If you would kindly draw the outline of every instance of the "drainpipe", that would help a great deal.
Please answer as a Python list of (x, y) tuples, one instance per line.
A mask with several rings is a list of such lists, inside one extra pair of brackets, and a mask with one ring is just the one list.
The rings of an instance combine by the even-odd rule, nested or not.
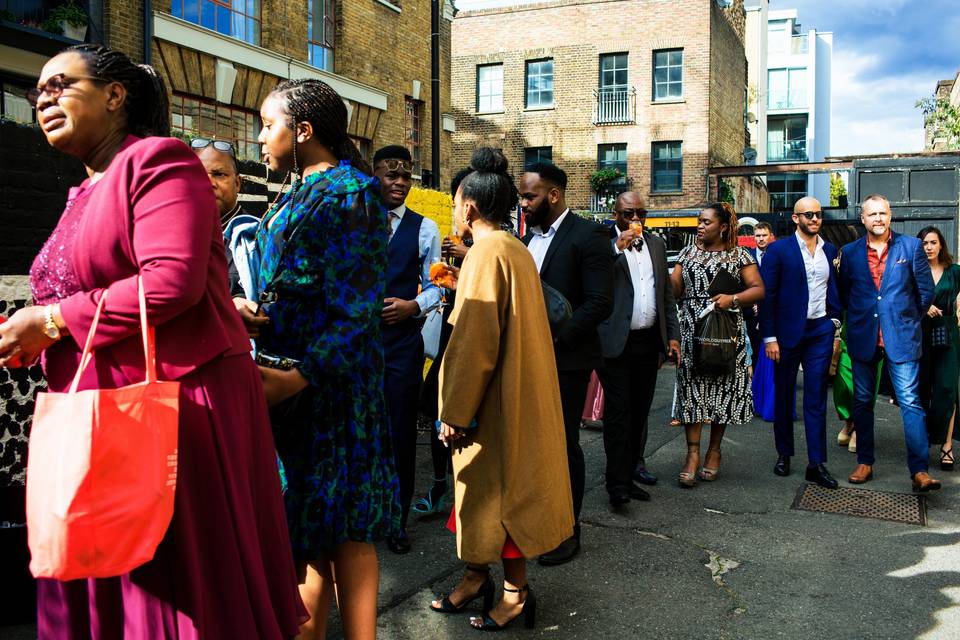
[(440, 93), (441, 88), (440, 77), (440, 18), (441, 4), (446, 0), (432, 0), (431, 31), (431, 140), (432, 175), (433, 174), (431, 187), (437, 188), (440, 184), (440, 139), (441, 134)]
[(152, 5), (151, 0), (143, 0), (143, 64), (151, 64), (151, 56), (152, 26)]

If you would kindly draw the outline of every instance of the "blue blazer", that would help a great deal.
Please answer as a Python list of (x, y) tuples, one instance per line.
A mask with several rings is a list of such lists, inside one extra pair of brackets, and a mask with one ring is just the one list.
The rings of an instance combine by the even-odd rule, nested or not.
[(896, 363), (918, 360), (922, 353), (921, 320), (932, 302), (935, 287), (930, 269), (919, 239), (892, 233), (884, 273), (879, 291), (875, 285), (868, 265), (866, 236), (844, 246), (840, 256), (839, 277), (841, 302), (847, 311), (847, 348), (851, 358), (861, 361), (870, 361), (877, 347), (878, 329), (882, 329), (886, 356)]
[[(759, 273), (764, 283), (765, 295), (759, 306), (760, 333), (763, 338), (775, 337), (780, 345), (789, 348), (796, 346), (805, 333), (809, 296), (803, 254), (794, 233), (768, 245)], [(834, 263), (837, 253), (836, 246), (824, 241), (823, 249), (829, 265), (826, 304), (826, 317), (839, 320), (841, 312), (840, 299)]]

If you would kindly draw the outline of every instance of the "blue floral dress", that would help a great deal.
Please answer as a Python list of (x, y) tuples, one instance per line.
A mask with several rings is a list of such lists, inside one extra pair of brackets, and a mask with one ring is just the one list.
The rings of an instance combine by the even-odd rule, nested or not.
[(258, 339), (258, 349), (301, 361), (297, 368), (311, 384), (302, 394), (274, 408), (272, 414), (276, 446), (286, 474), (287, 488), (285, 495), (288, 522), (294, 554), (299, 560), (311, 560), (347, 541), (374, 542), (397, 532), (400, 523), (399, 487), (392, 455), (383, 389), (384, 361), (380, 322), (384, 294), (387, 251), (387, 215), (375, 180), (342, 161), (337, 167), (307, 176), (292, 198), (287, 194), (265, 217), (257, 237), (261, 260), (258, 288), (262, 292), (271, 281), (278, 300), (263, 307), (271, 320)]

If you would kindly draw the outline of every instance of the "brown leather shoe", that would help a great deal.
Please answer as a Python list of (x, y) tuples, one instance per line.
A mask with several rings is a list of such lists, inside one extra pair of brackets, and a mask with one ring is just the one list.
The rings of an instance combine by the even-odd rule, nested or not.
[(858, 464), (857, 466), (847, 479), (852, 484), (863, 484), (870, 480), (873, 476), (872, 465)]
[(924, 493), (933, 490), (939, 490), (941, 487), (941, 482), (932, 477), (926, 472), (918, 472), (912, 476), (913, 484), (913, 491)]

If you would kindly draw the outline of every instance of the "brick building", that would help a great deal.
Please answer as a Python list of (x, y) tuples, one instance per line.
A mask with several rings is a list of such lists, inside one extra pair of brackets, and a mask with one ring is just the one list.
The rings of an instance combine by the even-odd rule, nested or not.
[[(929, 151), (937, 151), (952, 150), (960, 148), (960, 140), (955, 139), (951, 140), (946, 132), (936, 126), (934, 117), (930, 114), (924, 117), (924, 150)], [(953, 78), (944, 80), (938, 81), (932, 96), (936, 103), (939, 111), (947, 106), (960, 109), (960, 71)]]
[(715, 0), (555, 0), (502, 8), (459, 12), (453, 23), (453, 109), (456, 119), (453, 156), (455, 166), (464, 166), (476, 145), (487, 144), (503, 148), (515, 169), (539, 158), (550, 158), (569, 174), (568, 202), (576, 209), (602, 209), (588, 182), (590, 174), (600, 168), (618, 168), (625, 176), (611, 190), (634, 189), (646, 198), (652, 211), (694, 207), (707, 199), (705, 169), (714, 165), (741, 165), (747, 140), (745, 129), (746, 63), (743, 46), (745, 17), (742, 0), (721, 3)]

